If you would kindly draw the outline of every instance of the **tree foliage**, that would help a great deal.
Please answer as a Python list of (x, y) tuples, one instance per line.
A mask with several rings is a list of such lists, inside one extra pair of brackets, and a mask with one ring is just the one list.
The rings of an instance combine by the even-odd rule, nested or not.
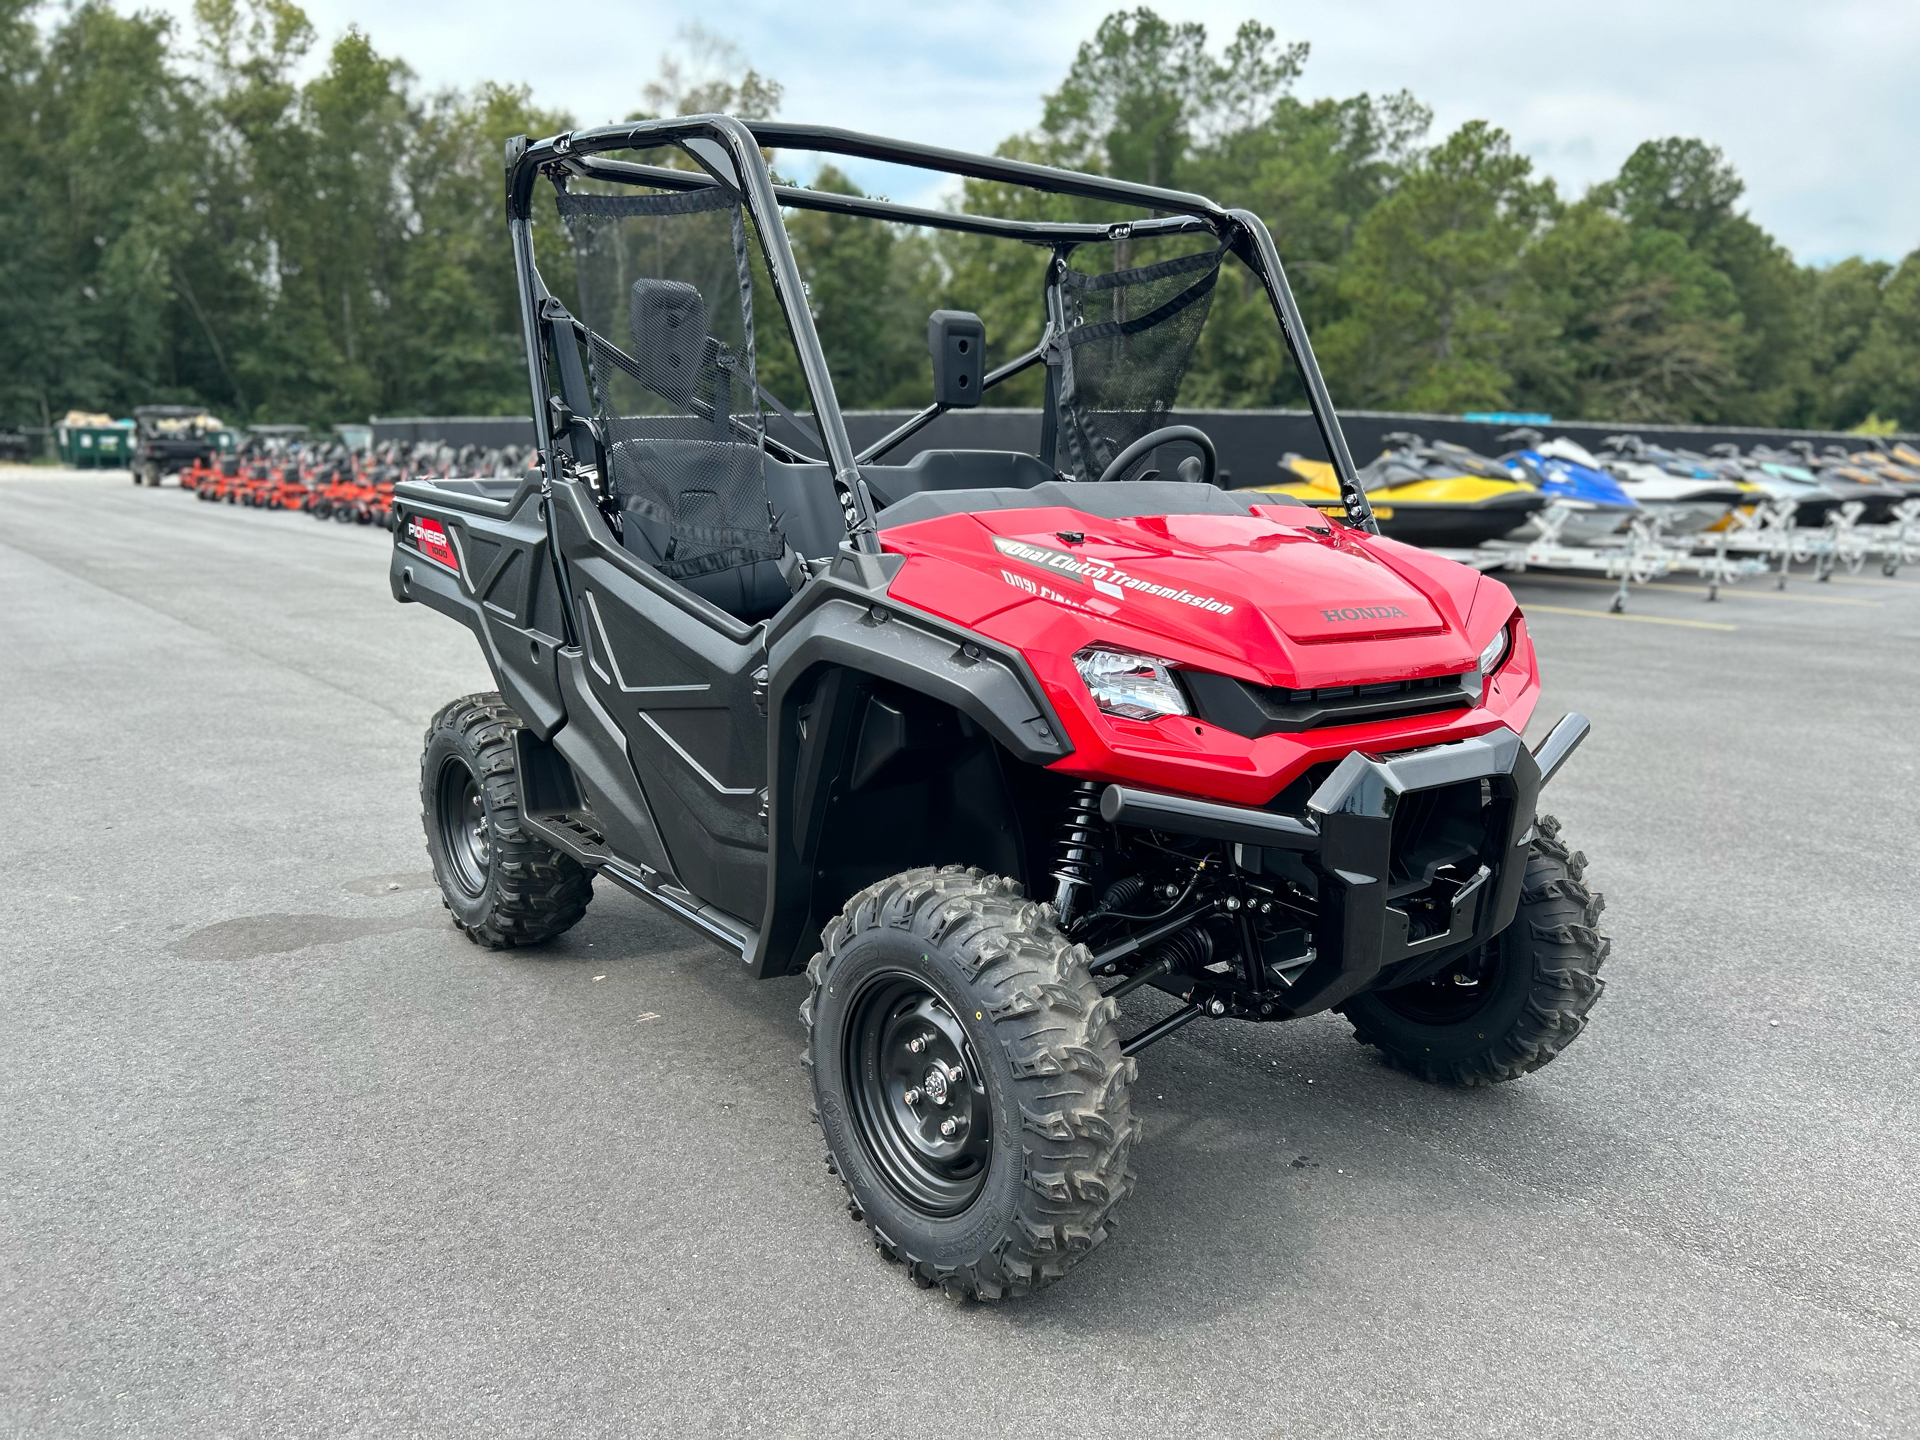
[[(553, 133), (573, 123), (510, 85), (424, 93), (407, 65), (357, 28), (324, 42), (293, 0), (197, 0), (192, 23), (87, 0), (54, 11), (35, 0), (0, 1), (0, 328), (0, 422), (42, 424), (71, 407), (116, 411), (149, 401), (201, 401), (240, 420), (334, 421), (381, 413), (523, 413), (526, 403), (514, 287), (500, 212), (500, 145), (508, 135)], [(1860, 259), (1803, 267), (1740, 208), (1744, 186), (1727, 156), (1697, 138), (1651, 139), (1584, 196), (1564, 196), (1488, 121), (1433, 136), (1429, 111), (1407, 93), (1303, 101), (1295, 92), (1310, 51), (1249, 20), (1216, 47), (1204, 27), (1137, 8), (1108, 15), (1079, 48), (1030, 132), (1008, 138), (999, 153), (1209, 194), (1262, 215), (1274, 234), (1340, 404), (1442, 411), (1515, 407), (1620, 421), (1672, 420), (1838, 427), (1920, 418), (1920, 249), (1897, 264)], [(928, 392), (925, 316), (942, 305), (980, 312), (997, 362), (1038, 338), (1046, 251), (1012, 242), (792, 212), (788, 228), (840, 397), (847, 406), (916, 405)], [(1291, 405), (1302, 398), (1260, 285), (1229, 260), (1181, 396), (1191, 406)], [(696, 26), (637, 95), (636, 114), (779, 112), (781, 84)], [(963, 209), (1039, 218), (1120, 219), (1116, 208), (967, 180), (950, 201)], [(1074, 263), (1125, 269), (1203, 241), (1128, 241)], [(570, 256), (548, 213), (536, 219), (536, 243), (561, 284)], [(761, 367), (774, 390), (803, 402), (796, 369), (769, 343)], [(996, 403), (1036, 403), (1038, 374), (997, 391)], [(811, 183), (851, 194), (852, 180), (829, 166)]]

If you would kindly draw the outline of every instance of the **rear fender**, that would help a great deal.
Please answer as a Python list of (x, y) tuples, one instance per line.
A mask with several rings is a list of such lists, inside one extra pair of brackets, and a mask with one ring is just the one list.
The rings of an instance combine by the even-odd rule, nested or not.
[(550, 740), (566, 715), (554, 659), (564, 631), (563, 612), (550, 558), (538, 479), (407, 481), (395, 486), (395, 536), (389, 580), (396, 600), (421, 602), (467, 625), (479, 641), (502, 696), (540, 740)]

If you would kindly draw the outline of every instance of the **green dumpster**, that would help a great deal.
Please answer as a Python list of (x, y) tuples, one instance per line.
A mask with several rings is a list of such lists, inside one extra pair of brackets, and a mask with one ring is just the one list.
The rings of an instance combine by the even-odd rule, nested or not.
[(115, 421), (110, 416), (71, 412), (55, 428), (56, 448), (62, 463), (75, 468), (123, 468), (129, 464), (132, 452), (133, 429), (131, 421)]

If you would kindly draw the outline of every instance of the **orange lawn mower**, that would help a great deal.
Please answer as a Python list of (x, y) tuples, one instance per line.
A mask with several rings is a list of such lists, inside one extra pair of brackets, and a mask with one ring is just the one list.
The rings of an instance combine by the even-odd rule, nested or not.
[(196, 457), (190, 466), (180, 474), (181, 488), (198, 494), (203, 486), (212, 486), (222, 474), (221, 467), (227, 464), (237, 465), (237, 460), (231, 455), (214, 454)]

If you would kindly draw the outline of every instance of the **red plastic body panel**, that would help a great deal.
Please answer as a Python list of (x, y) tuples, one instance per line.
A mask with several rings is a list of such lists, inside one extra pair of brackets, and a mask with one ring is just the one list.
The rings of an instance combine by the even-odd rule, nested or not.
[[(1475, 570), (1394, 542), (1336, 526), (1305, 507), (1273, 506), (1247, 516), (1183, 515), (1110, 521), (1064, 508), (982, 512), (928, 520), (883, 531), (882, 546), (907, 558), (889, 591), (897, 599), (1021, 650), (1040, 681), (1076, 749), (1053, 770), (1240, 804), (1263, 805), (1306, 767), (1357, 750), (1386, 752), (1463, 739), (1503, 725), (1522, 731), (1539, 696), (1534, 650), (1509, 589)], [(1512, 649), (1474, 708), (1250, 739), (1190, 716), (1135, 722), (1098, 711), (1072, 663), (1074, 653), (1096, 642), (1258, 684), (1300, 689), (1423, 678), (1471, 671), (1484, 647), (1511, 622)]]

